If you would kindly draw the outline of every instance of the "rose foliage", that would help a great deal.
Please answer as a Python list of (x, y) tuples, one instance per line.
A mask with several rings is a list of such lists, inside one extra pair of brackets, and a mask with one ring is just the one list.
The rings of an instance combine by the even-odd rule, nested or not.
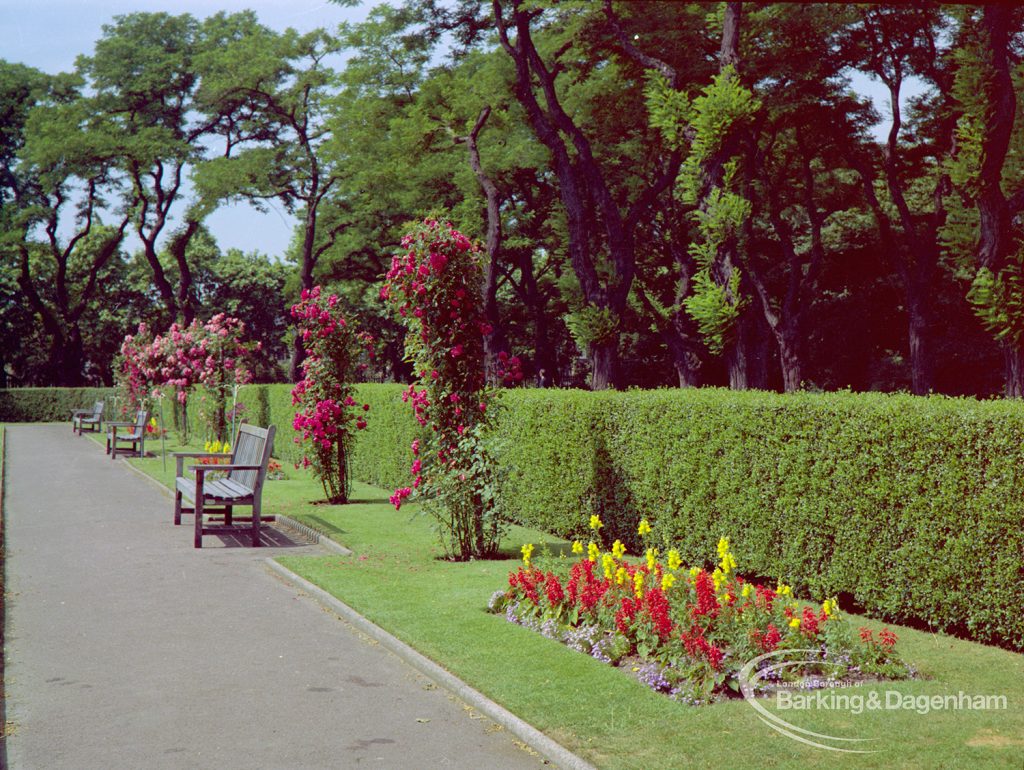
[(292, 404), (297, 407), (292, 426), (300, 435), (295, 440), (306, 447), (303, 465), (311, 468), (321, 482), (328, 500), (333, 503), (347, 503), (350, 489), (349, 460), (354, 431), (364, 429), (369, 405), (357, 403), (353, 397), (352, 381), (361, 347), (368, 339), (344, 319), (337, 295), (324, 296), (319, 285), (311, 290), (303, 290), (300, 302), (292, 307), (291, 313), (307, 351), (307, 357), (303, 364), (303, 379), (292, 389)]
[(431, 218), (418, 225), (401, 241), (404, 252), (394, 257), (380, 295), (396, 308), (407, 329), (406, 354), (413, 362), (418, 378), (403, 395), (403, 400), (411, 403), (415, 419), (426, 429), (424, 439), (413, 441), (412, 484), (396, 490), (391, 499), (397, 509), (412, 494), (423, 501), (425, 509), (436, 519), (443, 548), (451, 559), (489, 558), (495, 554), (502, 531), (494, 467), (487, 445), (496, 392), (486, 387), (484, 337), (492, 331), (483, 314), (481, 251), (449, 224)]

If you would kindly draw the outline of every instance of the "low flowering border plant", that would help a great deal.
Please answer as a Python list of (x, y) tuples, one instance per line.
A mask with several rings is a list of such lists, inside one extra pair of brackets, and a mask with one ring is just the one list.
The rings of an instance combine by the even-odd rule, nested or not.
[[(619, 540), (606, 553), (595, 543), (573, 542), (572, 551), (580, 556), (567, 573), (541, 569), (534, 564), (532, 543), (523, 548), (523, 565), (509, 575), (508, 588), (493, 595), (489, 609), (605, 662), (629, 667), (643, 683), (680, 701), (698, 705), (739, 693), (738, 674), (746, 663), (760, 655), (778, 650), (820, 649), (820, 663), (785, 675), (821, 674), (821, 681), (849, 678), (904, 678), (913, 674), (896, 653), (896, 634), (887, 628), (875, 636), (865, 628), (855, 639), (834, 598), (815, 606), (794, 601), (790, 587), (780, 583), (774, 589), (745, 580), (735, 572), (737, 564), (727, 537), (718, 543), (719, 562), (712, 571), (701, 567), (684, 568), (679, 552), (671, 548), (663, 560), (657, 550), (649, 547), (640, 559), (627, 558), (626, 548)], [(650, 525), (642, 520), (638, 534), (643, 537), (651, 532)], [(600, 530), (600, 522), (591, 521), (591, 530)]]
[(335, 504), (347, 504), (350, 490), (349, 459), (354, 432), (367, 426), (366, 415), (370, 408), (368, 404), (358, 404), (354, 397), (352, 379), (363, 338), (344, 317), (336, 294), (325, 296), (320, 286), (302, 291), (301, 301), (292, 307), (291, 313), (307, 351), (307, 357), (303, 363), (303, 379), (292, 389), (292, 404), (297, 407), (292, 426), (300, 435), (294, 440), (307, 448), (301, 464), (311, 468), (321, 482), (328, 501)]
[[(483, 314), (481, 251), (448, 223), (428, 219), (414, 227), (401, 241), (404, 252), (394, 257), (380, 296), (394, 307), (407, 328), (406, 356), (413, 361), (418, 377), (402, 397), (412, 405), (414, 417), (427, 432), (412, 444), (411, 485), (396, 490), (390, 500), (398, 509), (411, 494), (422, 500), (426, 511), (436, 519), (443, 548), (451, 559), (489, 558), (496, 555), (502, 527), (496, 491), (495, 469), (488, 447), (495, 392), (486, 386), (484, 337), (493, 331)], [(503, 376), (515, 378), (518, 367), (509, 361), (501, 367)]]

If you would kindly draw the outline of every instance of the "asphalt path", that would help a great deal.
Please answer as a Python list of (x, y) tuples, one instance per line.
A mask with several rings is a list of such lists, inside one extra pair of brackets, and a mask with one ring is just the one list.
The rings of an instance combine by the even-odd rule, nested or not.
[(8, 426), (5, 507), (7, 553), (6, 672), (7, 759), (10, 767), (31, 770), (239, 768), (538, 768), (543, 762), (501, 729), (271, 572), (263, 560), (271, 555), (325, 553), (317, 547), (271, 529), (264, 548), (250, 548), (228, 538), (205, 536), (203, 549), (193, 549), (191, 519), (174, 528), (170, 497), (117, 461), (111, 461), (95, 441), (73, 435), (66, 424)]

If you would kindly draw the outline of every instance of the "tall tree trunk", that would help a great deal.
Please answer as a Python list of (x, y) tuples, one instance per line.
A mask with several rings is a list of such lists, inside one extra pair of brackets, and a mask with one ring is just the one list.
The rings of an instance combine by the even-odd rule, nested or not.
[(931, 298), (922, 296), (908, 284), (907, 300), (909, 356), (911, 368), (911, 376), (912, 392), (916, 395), (926, 395), (934, 388), (934, 376), (930, 318), (931, 310)]
[(473, 128), (468, 135), (456, 138), (455, 142), (467, 144), (470, 165), (485, 196), (486, 206), (486, 245), (487, 261), (485, 267), (483, 293), (484, 315), (491, 331), (484, 335), (485, 372), (487, 381), (492, 385), (499, 384), (498, 354), (507, 348), (502, 331), (497, 296), (497, 289), (499, 273), (499, 261), (503, 234), (500, 210), (501, 197), (496, 186), (483, 169), (478, 147), (478, 138), (491, 112), (490, 106), (486, 106), (481, 112)]
[[(314, 286), (313, 272), (315, 267), (316, 257), (314, 248), (317, 222), (317, 211), (315, 205), (307, 205), (302, 250), (300, 261), (300, 286), (302, 290), (311, 290)], [(292, 352), (289, 367), (289, 377), (291, 382), (298, 382), (302, 375), (302, 364), (306, 357), (306, 351), (299, 333), (293, 337)]]
[(790, 393), (800, 390), (803, 382), (803, 370), (802, 339), (798, 330), (790, 328), (787, 324), (787, 328), (777, 335), (780, 366), (782, 377), (783, 392)]
[(588, 347), (588, 357), (591, 367), (591, 386), (593, 390), (605, 390), (615, 386), (616, 381), (618, 356), (618, 340), (591, 343)]
[(1012, 343), (1004, 343), (1002, 347), (1004, 356), (1005, 373), (1004, 396), (1008, 398), (1024, 398), (1024, 351), (1019, 346)]

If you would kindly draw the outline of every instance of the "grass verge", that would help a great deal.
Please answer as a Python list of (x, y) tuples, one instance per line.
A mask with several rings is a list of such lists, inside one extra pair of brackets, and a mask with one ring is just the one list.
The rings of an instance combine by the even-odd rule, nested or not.
[[(356, 552), (352, 557), (283, 557), (279, 562), (332, 594), (506, 708), (599, 767), (652, 769), (681, 767), (780, 768), (796, 767), (907, 768), (1021, 768), (1024, 763), (1024, 655), (952, 638), (898, 627), (902, 657), (919, 667), (924, 679), (837, 691), (841, 694), (879, 694), (883, 704), (890, 698), (947, 696), (960, 694), (1005, 696), (1007, 709), (866, 709), (858, 714), (849, 709), (814, 709), (776, 713), (800, 728), (828, 735), (868, 739), (852, 746), (876, 753), (848, 754), (808, 747), (767, 727), (749, 705), (739, 700), (696, 709), (680, 705), (646, 689), (627, 675), (485, 612), (488, 597), (503, 586), (524, 541), (555, 553), (564, 552), (569, 544), (536, 531), (513, 526), (503, 545), (504, 560), (456, 564), (439, 561), (430, 520), (388, 505), (386, 491), (356, 483), (351, 505), (321, 505), (322, 489), (308, 474), (286, 468), (292, 479), (267, 483), (264, 511), (285, 514), (329, 535)], [(165, 483), (172, 482), (174, 462), (153, 458), (130, 461)], [(882, 624), (854, 617), (851, 622), (879, 629)]]

